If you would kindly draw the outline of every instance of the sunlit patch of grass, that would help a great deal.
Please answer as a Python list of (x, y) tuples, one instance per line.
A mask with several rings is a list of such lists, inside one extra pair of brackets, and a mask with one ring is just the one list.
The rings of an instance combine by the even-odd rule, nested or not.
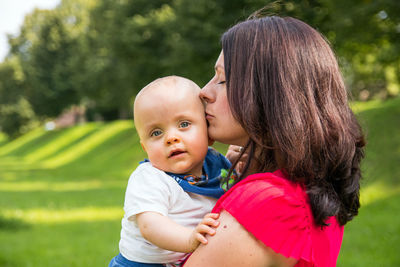
[(365, 206), (376, 201), (385, 199), (400, 193), (400, 185), (396, 186), (389, 186), (380, 180), (361, 189), (360, 200), (362, 206)]
[(118, 121), (108, 125), (101, 130), (95, 133), (89, 137), (77, 143), (69, 149), (58, 155), (46, 161), (44, 165), (49, 168), (56, 168), (69, 163), (89, 152), (96, 147), (119, 132), (132, 127), (132, 121)]
[(111, 221), (115, 220), (122, 219), (123, 215), (123, 211), (122, 207), (82, 207), (84, 208), (72, 209), (59, 209), (55, 210), (45, 209), (33, 209), (23, 210), (19, 209), (13, 210), (3, 210), (2, 213), (5, 219), (16, 219), (21, 220), (28, 223), (35, 224), (51, 224), (75, 222)]
[(56, 182), (34, 181), (29, 181), (7, 182), (0, 182), (0, 191), (16, 192), (37, 191), (53, 191), (57, 192), (76, 191), (80, 191), (93, 190), (103, 188), (122, 188), (126, 186), (127, 183), (113, 180), (109, 181), (91, 180), (85, 180), (87, 181), (75, 182)]
[(1, 180), (4, 181), (13, 181), (17, 180), (18, 176), (19, 175), (15, 172), (2, 172), (0, 173), (1, 177)]
[(26, 159), (29, 161), (37, 161), (59, 151), (62, 147), (66, 146), (92, 131), (98, 127), (95, 123), (91, 123), (80, 126), (75, 127), (64, 131), (56, 138), (51, 141), (46, 143), (46, 144), (35, 151), (27, 155)]
[[(130, 173), (145, 156), (139, 144), (139, 139), (134, 130), (132, 124), (131, 127), (124, 129), (106, 140), (80, 157), (79, 160), (75, 160), (68, 164), (62, 166), (62, 168), (58, 168), (59, 171), (77, 170), (82, 175), (101, 177), (106, 179), (113, 178), (126, 180)], [(102, 167), (107, 165), (107, 168)]]
[(0, 155), (4, 155), (9, 153), (14, 150), (17, 149), (26, 144), (37, 138), (45, 133), (45, 130), (42, 128), (38, 128), (34, 130), (12, 141), (1, 147), (0, 148)]
[(382, 104), (382, 100), (370, 100), (372, 101), (364, 102), (356, 101), (350, 103), (350, 106), (353, 111), (353, 112), (357, 113), (372, 109), (377, 108), (379, 108)]

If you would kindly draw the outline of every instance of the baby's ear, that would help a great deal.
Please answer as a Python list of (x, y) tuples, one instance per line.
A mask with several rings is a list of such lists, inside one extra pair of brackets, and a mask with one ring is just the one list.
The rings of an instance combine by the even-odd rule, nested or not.
[(140, 142), (140, 144), (144, 152), (146, 152), (145, 146), (144, 146), (142, 142)]

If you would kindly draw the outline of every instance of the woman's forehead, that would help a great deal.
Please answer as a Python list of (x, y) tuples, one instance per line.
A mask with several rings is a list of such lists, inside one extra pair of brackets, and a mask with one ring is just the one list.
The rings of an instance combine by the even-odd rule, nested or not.
[(224, 71), (224, 59), (223, 52), (221, 52), (216, 62), (215, 67), (215, 71)]

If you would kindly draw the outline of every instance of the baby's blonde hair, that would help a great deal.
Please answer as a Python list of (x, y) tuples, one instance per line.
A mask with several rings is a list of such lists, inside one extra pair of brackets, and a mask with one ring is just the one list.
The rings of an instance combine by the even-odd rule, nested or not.
[[(172, 75), (173, 76), (168, 76), (160, 78), (157, 79), (151, 82), (140, 90), (138, 94), (136, 95), (133, 108), (134, 110), (133, 115), (134, 113), (134, 119), (136, 116), (135, 107), (139, 101), (142, 101), (144, 96), (148, 93), (154, 90), (160, 90), (170, 88), (170, 87), (177, 88), (177, 87), (182, 88), (191, 89), (197, 97), (201, 89), (200, 88), (196, 83), (186, 78), (178, 76)], [(172, 98), (175, 95), (171, 95)]]

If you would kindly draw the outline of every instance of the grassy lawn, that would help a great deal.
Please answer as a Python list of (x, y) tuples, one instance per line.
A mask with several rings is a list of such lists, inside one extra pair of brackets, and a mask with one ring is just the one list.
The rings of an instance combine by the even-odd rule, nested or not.
[(358, 115), (367, 137), (367, 145), (366, 156), (362, 167), (364, 176), (361, 193), (361, 208), (357, 217), (345, 227), (344, 240), (338, 262), (338, 266), (400, 266), (400, 256), (399, 252), (400, 244), (400, 130), (400, 97), (385, 102), (373, 101), (366, 103), (356, 103), (353, 108)]
[[(119, 121), (110, 123), (92, 123), (68, 129), (46, 132), (40, 128), (10, 142), (0, 134), (0, 266), (105, 266), (113, 256), (117, 254), (123, 201), (126, 183), (130, 173), (145, 156), (138, 144), (138, 138), (134, 130), (132, 121)], [(367, 134), (368, 144), (367, 155), (363, 165), (364, 177), (361, 195), (362, 207), (358, 216), (346, 226), (344, 240), (338, 266), (400, 266), (399, 246), (400, 242), (400, 140), (400, 98), (382, 102), (355, 103), (353, 108), (357, 113)]]

